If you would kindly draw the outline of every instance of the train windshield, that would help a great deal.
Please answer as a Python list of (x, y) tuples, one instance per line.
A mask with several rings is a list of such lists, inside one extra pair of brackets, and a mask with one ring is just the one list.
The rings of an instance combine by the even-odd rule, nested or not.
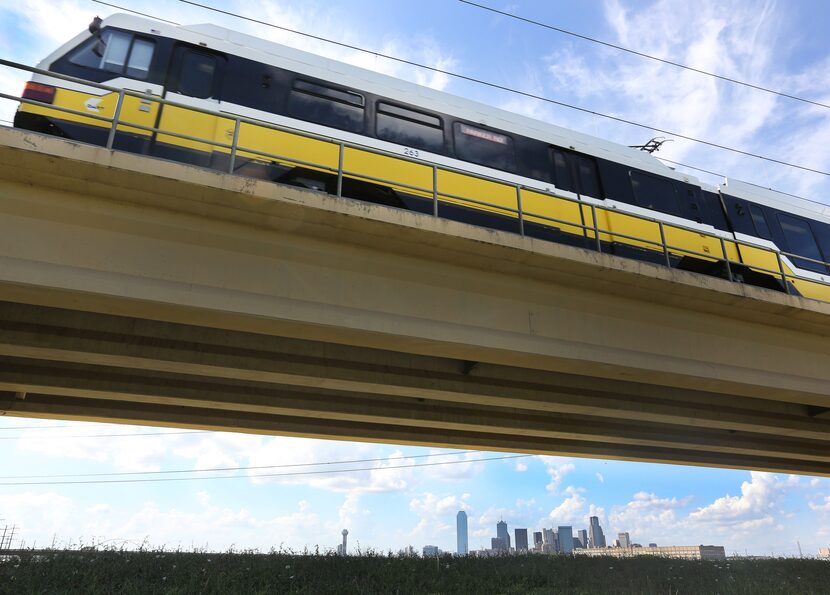
[(101, 32), (100, 38), (94, 36), (90, 39), (69, 56), (69, 61), (75, 65), (102, 70), (134, 78), (146, 79), (149, 72), (155, 45), (153, 40), (137, 37), (131, 33), (117, 30), (106, 29)]

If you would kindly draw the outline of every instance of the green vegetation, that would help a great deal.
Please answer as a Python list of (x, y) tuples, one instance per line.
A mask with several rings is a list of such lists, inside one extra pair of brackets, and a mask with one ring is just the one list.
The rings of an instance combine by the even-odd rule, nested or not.
[(222, 553), (105, 550), (54, 551), (39, 555), (26, 554), (0, 560), (0, 593), (73, 593), (96, 594), (127, 593), (177, 593), (372, 594), (592, 594), (636, 593), (651, 594), (753, 594), (768, 593), (807, 594), (830, 593), (830, 562), (793, 559), (756, 560), (742, 559), (708, 562), (647, 558), (569, 558), (534, 555), (493, 558), (451, 558), (427, 559), (374, 554), (343, 557), (310, 554), (234, 552)]

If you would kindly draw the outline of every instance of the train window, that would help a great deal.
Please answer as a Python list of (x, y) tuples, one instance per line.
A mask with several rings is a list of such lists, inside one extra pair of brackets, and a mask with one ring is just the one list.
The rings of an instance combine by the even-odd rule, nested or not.
[(75, 65), (122, 74), (135, 78), (147, 78), (156, 42), (142, 38), (136, 38), (130, 33), (111, 29), (107, 29), (102, 32), (100, 39), (96, 37), (91, 38), (77, 50), (69, 56), (69, 61)]
[(353, 132), (362, 132), (364, 128), (364, 98), (359, 94), (301, 80), (296, 80), (289, 96), (288, 111), (290, 115), (304, 120)]
[(390, 141), (426, 150), (438, 152), (442, 150), (444, 143), (443, 131), (440, 119), (434, 116), (378, 101), (377, 108), (376, 131), (378, 137)]
[[(781, 213), (779, 213), (778, 218), (790, 252), (808, 258), (815, 260), (822, 261), (823, 257), (808, 222), (804, 220)], [(826, 266), (813, 262), (795, 259), (798, 266), (811, 270), (819, 272), (826, 272)]]
[(630, 171), (630, 177), (633, 191), (637, 204), (642, 207), (676, 215), (678, 211), (677, 191), (674, 184), (668, 179), (636, 171)]
[(512, 139), (507, 135), (476, 127), (457, 121), (454, 126), (454, 136), (456, 155), (460, 159), (502, 170), (512, 169), (514, 162), (514, 151)]
[(600, 186), (596, 163), (589, 157), (557, 148), (552, 148), (556, 188), (596, 198), (601, 198)]
[(591, 158), (579, 155), (577, 164), (579, 175), (581, 194), (592, 197), (601, 198), (601, 194), (599, 184), (599, 178), (595, 162)]
[(217, 68), (217, 60), (213, 55), (188, 49), (183, 51), (181, 59), (177, 91), (184, 95), (199, 98), (208, 98), (213, 95), (214, 87), (214, 79)]
[(126, 75), (137, 78), (147, 78), (155, 46), (154, 42), (146, 39), (136, 38), (133, 43), (127, 64)]
[(555, 184), (557, 188), (568, 191), (577, 192), (578, 190), (572, 179), (570, 168), (565, 153), (558, 149), (554, 149), (553, 152), (554, 167), (555, 173)]
[(758, 236), (767, 239), (771, 239), (771, 234), (764, 214), (761, 208), (756, 205), (749, 204), (749, 209), (754, 226)]

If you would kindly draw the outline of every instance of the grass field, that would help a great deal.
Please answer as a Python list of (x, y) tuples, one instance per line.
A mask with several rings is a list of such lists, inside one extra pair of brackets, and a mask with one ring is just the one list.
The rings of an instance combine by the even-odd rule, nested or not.
[(73, 552), (56, 550), (40, 556), (24, 555), (0, 561), (0, 593), (86, 593), (99, 594), (124, 593), (157, 593), (390, 594), (600, 594), (633, 593), (672, 595), (696, 594), (830, 593), (830, 562), (794, 559), (756, 560), (733, 559), (717, 562), (705, 562), (647, 558), (571, 558), (535, 555), (494, 558), (451, 558), (429, 559), (376, 555), (339, 557), (331, 555), (295, 555), (288, 553), (208, 553), (110, 550)]

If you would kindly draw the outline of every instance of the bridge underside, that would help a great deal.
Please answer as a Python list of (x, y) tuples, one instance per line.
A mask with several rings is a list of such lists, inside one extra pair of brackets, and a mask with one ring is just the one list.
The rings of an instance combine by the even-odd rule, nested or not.
[(0, 415), (91, 420), (288, 435), (649, 461), (830, 475), (830, 368), (827, 364), (830, 305), (695, 274), (367, 204), (14, 131), (0, 130)]
[(819, 407), (680, 389), (397, 352), (10, 303), (1, 304), (0, 333), (4, 339), (0, 352), (0, 410), (10, 415), (104, 421), (301, 436), (624, 459), (823, 474), (830, 470), (830, 449), (825, 448), (828, 423)]

